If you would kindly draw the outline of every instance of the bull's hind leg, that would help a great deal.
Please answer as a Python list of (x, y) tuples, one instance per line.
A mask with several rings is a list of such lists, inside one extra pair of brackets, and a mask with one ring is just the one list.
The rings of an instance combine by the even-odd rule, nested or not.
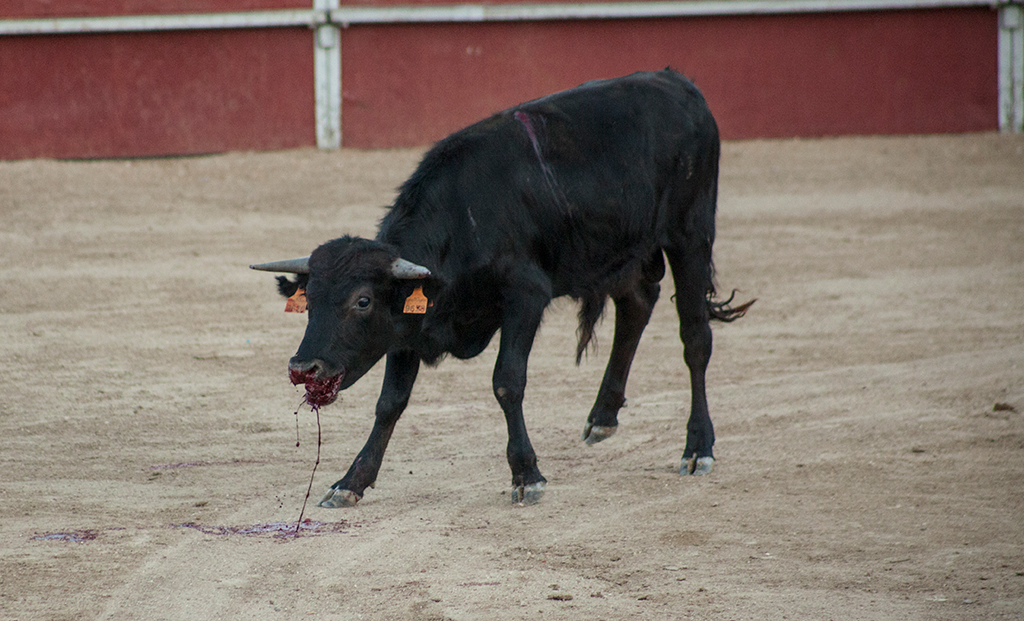
[[(630, 369), (639, 341), (649, 320), (660, 291), (660, 284), (642, 280), (624, 295), (614, 297), (616, 312), (615, 332), (611, 354), (595, 403), (588, 417), (583, 433), (583, 440), (588, 444), (595, 444), (613, 435), (617, 429), (617, 414), (625, 402), (625, 391)], [(657, 258), (661, 260), (660, 249)]]
[(712, 448), (715, 440), (714, 431), (707, 404), (705, 388), (705, 374), (712, 352), (712, 333), (709, 323), (709, 314), (707, 296), (713, 287), (711, 280), (710, 248), (697, 241), (697, 248), (689, 247), (682, 250), (666, 248), (665, 253), (668, 258), (676, 288), (675, 302), (680, 322), (680, 337), (684, 346), (684, 359), (690, 373), (691, 393), (691, 408), (687, 428), (687, 439), (682, 459), (680, 474), (707, 474), (711, 472), (714, 461)]

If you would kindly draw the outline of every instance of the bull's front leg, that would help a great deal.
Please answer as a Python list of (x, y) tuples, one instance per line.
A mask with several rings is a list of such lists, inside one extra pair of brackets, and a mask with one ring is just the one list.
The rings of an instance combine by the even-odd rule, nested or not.
[(494, 393), (505, 415), (508, 433), (507, 458), (512, 474), (512, 503), (533, 504), (539, 501), (543, 494), (546, 482), (537, 465), (537, 458), (527, 433), (522, 406), (527, 377), (527, 364), (530, 351), (545, 308), (551, 298), (542, 290), (536, 292), (536, 282), (533, 287), (519, 287), (506, 298), (504, 309), (499, 351), (494, 369), (493, 380)]
[(387, 354), (385, 374), (381, 393), (377, 402), (375, 423), (367, 441), (344, 477), (333, 485), (317, 506), (326, 508), (353, 507), (361, 499), (366, 488), (374, 486), (383, 457), (396, 423), (406, 407), (418, 372), (420, 359), (413, 351), (398, 351)]

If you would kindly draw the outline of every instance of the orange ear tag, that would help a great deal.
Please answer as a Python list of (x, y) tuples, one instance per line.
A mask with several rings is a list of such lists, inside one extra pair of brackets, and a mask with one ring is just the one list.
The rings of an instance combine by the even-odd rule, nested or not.
[(292, 296), (287, 299), (285, 309), (285, 313), (303, 313), (306, 311), (307, 301), (304, 289), (300, 288)]
[(404, 306), (403, 312), (407, 314), (425, 314), (429, 305), (431, 305), (422, 290), (422, 286), (418, 286), (406, 300)]

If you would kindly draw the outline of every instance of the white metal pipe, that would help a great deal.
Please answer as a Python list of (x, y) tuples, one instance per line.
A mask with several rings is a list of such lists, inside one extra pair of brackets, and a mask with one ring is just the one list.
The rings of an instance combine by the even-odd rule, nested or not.
[(1001, 131), (1019, 133), (1024, 131), (1024, 8), (1020, 5), (1009, 5), (1001, 8), (999, 18), (998, 55), (999, 79), (999, 126)]
[(979, 6), (997, 7), (1007, 0), (693, 0), (674, 1), (583, 3), (508, 4), (483, 5), (471, 4), (427, 6), (346, 6), (331, 12), (331, 21), (346, 25), (363, 24), (517, 21), (580, 20), (752, 15), (889, 10), (956, 8)]
[(360, 24), (565, 20), (572, 19), (614, 19), (744, 15), (948, 8), (979, 6), (995, 7), (1015, 2), (1010, 0), (666, 0), (650, 2), (566, 3), (538, 4), (469, 4), (426, 6), (349, 6), (328, 9), (259, 11), (226, 13), (20, 19), (0, 19), (0, 35), (26, 35), (214, 29), (316, 26), (330, 21), (343, 25)]
[[(317, 26), (314, 39), (314, 55), (315, 109), (317, 146), (322, 149), (335, 149), (341, 146), (341, 128), (342, 114), (341, 81), (342, 77), (341, 56), (341, 34), (338, 25), (331, 23), (324, 23)], [(314, 8), (320, 11), (328, 11), (338, 8), (338, 0), (314, 0)]]
[(314, 26), (328, 20), (325, 11), (303, 10), (273, 10), (229, 13), (148, 15), (22, 19), (0, 19), (0, 35), (34, 35), (133, 32), (179, 30), (219, 29)]

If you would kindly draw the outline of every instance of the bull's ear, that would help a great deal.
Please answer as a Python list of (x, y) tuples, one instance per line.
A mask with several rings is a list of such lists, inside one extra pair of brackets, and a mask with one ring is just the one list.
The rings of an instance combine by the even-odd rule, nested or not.
[(402, 258), (398, 258), (393, 261), (391, 265), (391, 271), (393, 276), (397, 279), (421, 279), (429, 277), (432, 274), (428, 268), (415, 264)]
[(302, 258), (253, 265), (249, 265), (251, 269), (265, 271), (301, 274), (309, 274), (309, 256)]
[(288, 298), (292, 297), (299, 289), (306, 290), (309, 278), (308, 274), (298, 274), (294, 280), (290, 280), (285, 276), (276, 276), (278, 291), (283, 297)]

